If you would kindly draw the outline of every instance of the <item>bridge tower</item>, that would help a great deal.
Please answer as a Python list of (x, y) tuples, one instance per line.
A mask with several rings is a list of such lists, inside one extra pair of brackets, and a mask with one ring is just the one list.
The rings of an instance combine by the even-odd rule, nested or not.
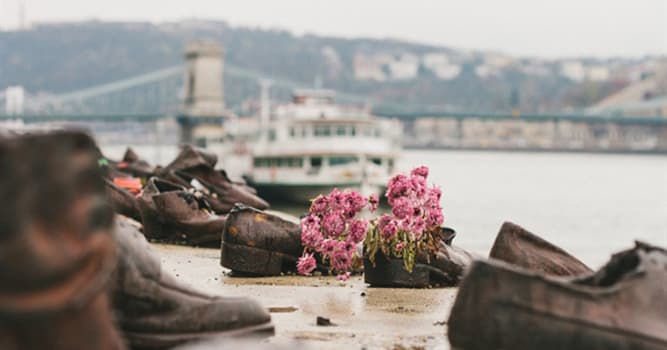
[(222, 123), (225, 117), (230, 114), (225, 110), (223, 83), (223, 49), (219, 43), (199, 40), (188, 43), (185, 49), (185, 58), (186, 62), (184, 83), (185, 95), (182, 112), (179, 121), (181, 128), (181, 143), (192, 143), (200, 135), (222, 132)]

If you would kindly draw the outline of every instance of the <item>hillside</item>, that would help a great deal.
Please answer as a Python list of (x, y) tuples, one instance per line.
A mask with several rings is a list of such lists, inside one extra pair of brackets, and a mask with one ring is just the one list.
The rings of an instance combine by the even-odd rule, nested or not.
[[(593, 103), (626, 85), (644, 61), (614, 60), (601, 61), (587, 60), (551, 61), (511, 57), (495, 53), (463, 52), (452, 49), (392, 40), (358, 39), (343, 39), (310, 35), (297, 36), (285, 31), (230, 27), (225, 22), (196, 21), (159, 24), (90, 22), (43, 24), (26, 31), (0, 32), (0, 89), (10, 85), (23, 85), (30, 94), (67, 92), (140, 74), (181, 63), (183, 48), (188, 40), (205, 38), (220, 41), (224, 45), (227, 64), (262, 73), (272, 77), (296, 81), (310, 87), (317, 79), (325, 87), (355, 95), (366, 96), (375, 105), (396, 108), (408, 105), (416, 105), (467, 111), (508, 111), (516, 107), (526, 112), (545, 112), (578, 109)], [(226, 76), (225, 84), (227, 105), (238, 109), (245, 101), (255, 99), (259, 95), (257, 81)], [(286, 99), (290, 91), (276, 89), (273, 96)]]

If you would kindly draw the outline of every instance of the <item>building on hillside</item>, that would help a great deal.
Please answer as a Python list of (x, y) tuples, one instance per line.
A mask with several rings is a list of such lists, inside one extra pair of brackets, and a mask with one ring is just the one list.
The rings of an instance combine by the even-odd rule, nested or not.
[(403, 53), (400, 57), (389, 64), (389, 71), (391, 75), (391, 80), (409, 80), (418, 77), (420, 61), (419, 57), (413, 54), (409, 53)]
[(568, 61), (561, 64), (561, 74), (567, 78), (574, 81), (583, 81), (586, 76), (586, 72), (582, 63), (578, 61)]

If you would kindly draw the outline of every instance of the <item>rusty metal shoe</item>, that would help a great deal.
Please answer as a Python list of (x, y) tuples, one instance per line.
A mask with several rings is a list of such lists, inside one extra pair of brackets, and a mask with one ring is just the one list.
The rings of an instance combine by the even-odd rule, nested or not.
[(200, 167), (176, 172), (177, 175), (195, 188), (208, 194), (211, 205), (215, 212), (221, 214), (226, 214), (233, 208), (236, 203), (239, 203), (259, 209), (265, 209), (269, 208), (269, 204), (264, 200), (256, 195), (253, 191), (247, 190), (246, 186), (233, 183), (220, 172), (214, 170), (208, 167)]
[(301, 233), (298, 221), (290, 220), (253, 208), (242, 205), (236, 205), (227, 216), (227, 223), (224, 228), (222, 239), (221, 254), (221, 265), (237, 273), (241, 273), (262, 276), (276, 276), (286, 272), (296, 271), (296, 263), (303, 251), (301, 240)]
[(113, 294), (114, 306), (122, 332), (133, 349), (142, 348), (169, 348), (185, 342), (212, 336), (270, 336), (275, 332), (268, 311), (256, 302), (246, 298), (234, 298), (210, 296), (184, 286), (162, 270), (159, 259), (141, 233), (128, 220), (118, 219), (114, 236), (119, 247), (119, 263), (116, 288)]
[(545, 240), (517, 225), (510, 222), (505, 222), (501, 227), (490, 253), (490, 258), (501, 260), (527, 269), (551, 275), (564, 276), (574, 276), (589, 273), (592, 271), (589, 267), (562, 249)]
[(113, 214), (105, 198), (105, 190), (97, 160), (99, 156), (93, 140), (85, 134), (70, 132), (60, 132), (51, 134), (18, 136), (0, 140), (0, 198), (3, 205), (0, 215), (0, 332), (0, 349), (123, 349), (124, 345), (114, 323), (107, 292), (112, 273), (116, 265), (116, 249), (111, 235)]
[(181, 147), (181, 150), (177, 157), (166, 167), (175, 170), (181, 170), (203, 165), (213, 167), (217, 164), (218, 158), (215, 154), (208, 152), (201, 148), (186, 144)]
[(437, 253), (427, 259), (425, 256), (417, 256), (413, 271), (409, 272), (405, 269), (403, 259), (395, 258), (388, 258), (381, 252), (376, 253), (374, 265), (368, 258), (364, 258), (364, 281), (374, 287), (391, 287), (424, 288), (431, 286), (441, 286), (446, 287), (457, 286), (462, 278), (465, 270), (472, 262), (474, 258), (472, 254), (451, 244), (456, 234), (452, 228), (442, 227), (442, 236)]
[(473, 264), (462, 282), (448, 322), (448, 336), (453, 347), (470, 350), (502, 349), (525, 350), (531, 349), (550, 350), (562, 349), (575, 350), (667, 350), (667, 256), (667, 250), (638, 242), (635, 248), (615, 254), (608, 263), (597, 272), (583, 277), (569, 278), (547, 276), (496, 260), (478, 261)]
[(140, 158), (132, 148), (128, 147), (125, 153), (121, 162), (113, 162), (113, 166), (118, 170), (136, 177), (147, 179), (155, 174), (155, 168), (146, 161)]
[(204, 246), (219, 246), (223, 229), (225, 224), (225, 218), (213, 214), (208, 204), (201, 196), (187, 191), (181, 186), (156, 178), (151, 178), (139, 198), (138, 202), (145, 234), (148, 239)]
[[(266, 209), (270, 206), (266, 201), (256, 195), (256, 191), (245, 184), (231, 181), (225, 172), (213, 169), (218, 158), (202, 150), (189, 146), (185, 146), (175, 160), (162, 170), (161, 176), (167, 177), (172, 181), (185, 185), (194, 187), (210, 195), (209, 202), (216, 213), (221, 214), (227, 214), (237, 202), (259, 209)], [(174, 177), (179, 177), (180, 181)]]
[(110, 180), (105, 178), (104, 181), (105, 181), (107, 197), (111, 206), (116, 213), (129, 217), (137, 221), (141, 222), (141, 215), (136, 197), (124, 189), (117, 186)]

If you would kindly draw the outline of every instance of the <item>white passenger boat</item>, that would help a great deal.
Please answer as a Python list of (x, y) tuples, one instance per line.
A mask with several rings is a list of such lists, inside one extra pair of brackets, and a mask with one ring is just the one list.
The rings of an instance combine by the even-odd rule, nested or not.
[(276, 107), (270, 115), (265, 116), (260, 128), (260, 138), (253, 149), (252, 166), (246, 177), (247, 181), (256, 188), (261, 196), (281, 200), (305, 202), (321, 194), (326, 194), (334, 188), (359, 190), (365, 195), (382, 192), (389, 177), (393, 173), (396, 159), (400, 152), (402, 128), (398, 120), (375, 117), (365, 108), (338, 105), (334, 103), (334, 92), (327, 90), (300, 90), (295, 93), (291, 103)]

